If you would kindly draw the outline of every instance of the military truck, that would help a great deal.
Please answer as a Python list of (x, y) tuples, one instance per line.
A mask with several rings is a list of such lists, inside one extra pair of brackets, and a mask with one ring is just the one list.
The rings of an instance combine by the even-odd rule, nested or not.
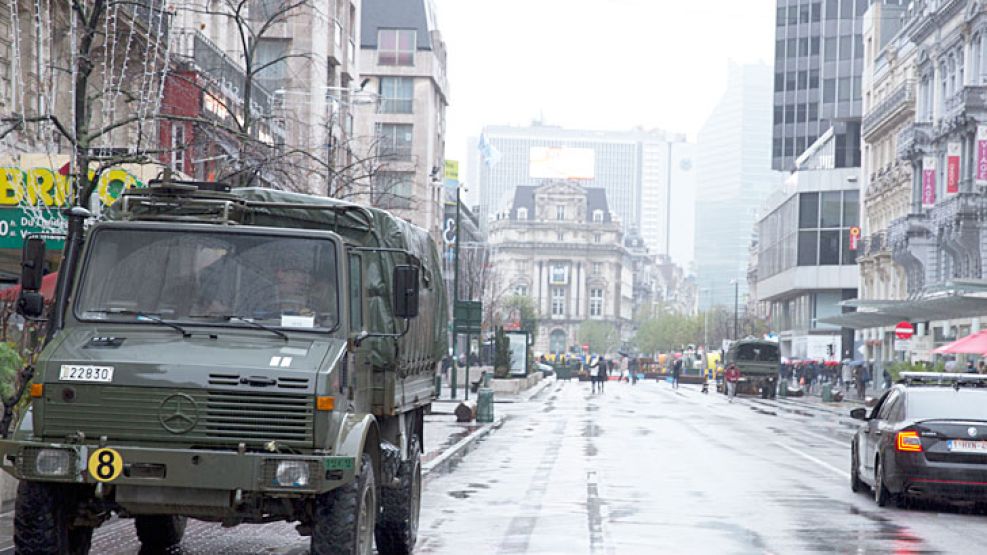
[[(725, 354), (724, 367), (728, 366), (732, 363), (736, 365), (740, 371), (741, 377), (737, 387), (737, 394), (759, 395), (763, 398), (775, 398), (780, 360), (780, 350), (777, 342), (768, 341), (750, 338), (734, 342)], [(726, 393), (725, 384), (719, 383), (718, 389)]]
[[(425, 231), (379, 210), (325, 198), (263, 189), (236, 189), (184, 183), (162, 183), (147, 189), (127, 191), (101, 220), (93, 224), (84, 209), (72, 208), (55, 304), (48, 317), (49, 339), (33, 366), (29, 407), (0, 445), (4, 470), (20, 480), (15, 508), (15, 546), (22, 553), (88, 553), (93, 531), (114, 514), (133, 519), (141, 545), (153, 551), (180, 543), (188, 518), (234, 524), (294, 521), (300, 534), (310, 536), (312, 554), (370, 554), (375, 541), (379, 553), (410, 553), (415, 545), (420, 501), (423, 416), (433, 400), (435, 367), (447, 349), (446, 299), (436, 246)], [(30, 238), (25, 247), (20, 310), (26, 318), (41, 318), (43, 303), (37, 291), (44, 248), (41, 238)]]

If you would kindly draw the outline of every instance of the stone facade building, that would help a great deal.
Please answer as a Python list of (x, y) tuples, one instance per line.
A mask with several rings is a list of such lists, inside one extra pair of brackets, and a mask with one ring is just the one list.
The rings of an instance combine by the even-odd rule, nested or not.
[(376, 153), (377, 163), (368, 169), (368, 190), (353, 200), (387, 209), (432, 233), (437, 242), (441, 240), (441, 225), (444, 218), (444, 199), (442, 193), (442, 182), (445, 154), (446, 110), (449, 100), (446, 47), (439, 30), (432, 0), (364, 0), (360, 54), (361, 73), (366, 79), (363, 89), (378, 95), (376, 104), (363, 104), (359, 110), (356, 134), (366, 141), (366, 150)]
[(498, 213), (490, 223), (488, 238), (492, 252), (492, 264), (505, 290), (532, 298), (537, 308), (539, 321), (534, 352), (564, 352), (579, 344), (578, 332), (581, 322), (592, 320), (613, 324), (621, 340), (630, 339), (634, 288), (630, 257), (624, 245), (620, 224), (612, 215), (603, 188), (585, 188), (573, 182), (556, 181), (537, 186), (518, 186), (509, 209)]
[[(903, 8), (876, 3), (871, 6), (866, 25), (865, 103), (863, 120), (864, 160), (864, 244), (861, 263), (862, 300), (855, 302), (858, 312), (842, 316), (841, 323), (858, 329), (857, 338), (866, 357), (885, 362), (903, 356), (930, 361), (934, 347), (981, 328), (981, 318), (987, 314), (987, 301), (977, 294), (986, 288), (984, 259), (987, 255), (987, 228), (982, 221), (987, 209), (983, 188), (987, 180), (978, 180), (977, 165), (987, 161), (987, 148), (977, 149), (987, 131), (987, 10), (981, 2), (970, 0), (918, 0)], [(892, 328), (898, 320), (915, 323), (916, 335), (910, 347), (895, 349)]]

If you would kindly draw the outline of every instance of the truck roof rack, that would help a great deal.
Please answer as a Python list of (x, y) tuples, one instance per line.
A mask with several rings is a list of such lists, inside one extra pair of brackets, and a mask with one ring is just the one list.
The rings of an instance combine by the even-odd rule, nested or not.
[(898, 382), (907, 386), (912, 385), (918, 385), (929, 386), (936, 385), (957, 387), (962, 386), (987, 387), (987, 375), (968, 373), (923, 372), (904, 372), (900, 374)]

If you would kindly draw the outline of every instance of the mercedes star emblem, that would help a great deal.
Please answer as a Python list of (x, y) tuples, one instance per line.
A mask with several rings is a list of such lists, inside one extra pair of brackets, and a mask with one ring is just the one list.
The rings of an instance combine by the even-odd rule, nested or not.
[(968, 435), (971, 437), (976, 437), (978, 433), (978, 432), (977, 428), (973, 427), (969, 427), (967, 431)]
[(186, 433), (194, 428), (198, 420), (197, 405), (194, 399), (189, 395), (182, 393), (176, 393), (165, 398), (160, 404), (158, 414), (158, 418), (163, 427), (168, 431), (172, 433), (179, 434)]

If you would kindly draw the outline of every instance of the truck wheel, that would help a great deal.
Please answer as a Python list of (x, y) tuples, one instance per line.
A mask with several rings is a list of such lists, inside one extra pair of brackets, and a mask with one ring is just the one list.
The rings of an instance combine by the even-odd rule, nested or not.
[(409, 445), (409, 458), (401, 464), (398, 474), (399, 487), (381, 489), (381, 517), (375, 530), (377, 548), (380, 555), (407, 555), (412, 553), (417, 539), (421, 496), (421, 470), (419, 441), (416, 436)]
[(182, 540), (187, 524), (187, 518), (182, 516), (164, 515), (141, 515), (135, 517), (135, 530), (142, 547), (157, 550), (165, 549), (179, 544)]
[(360, 475), (351, 483), (318, 496), (315, 501), (315, 518), (312, 531), (310, 551), (311, 555), (372, 555), (373, 549), (374, 531), (378, 509), (377, 492), (372, 461), (368, 454), (362, 454)]
[(42, 555), (55, 554), (85, 555), (90, 552), (93, 529), (89, 527), (77, 527), (72, 524), (80, 498), (81, 491), (76, 487), (65, 485), (22, 480), (18, 486), (15, 504), (14, 529), (15, 551), (20, 554)]

